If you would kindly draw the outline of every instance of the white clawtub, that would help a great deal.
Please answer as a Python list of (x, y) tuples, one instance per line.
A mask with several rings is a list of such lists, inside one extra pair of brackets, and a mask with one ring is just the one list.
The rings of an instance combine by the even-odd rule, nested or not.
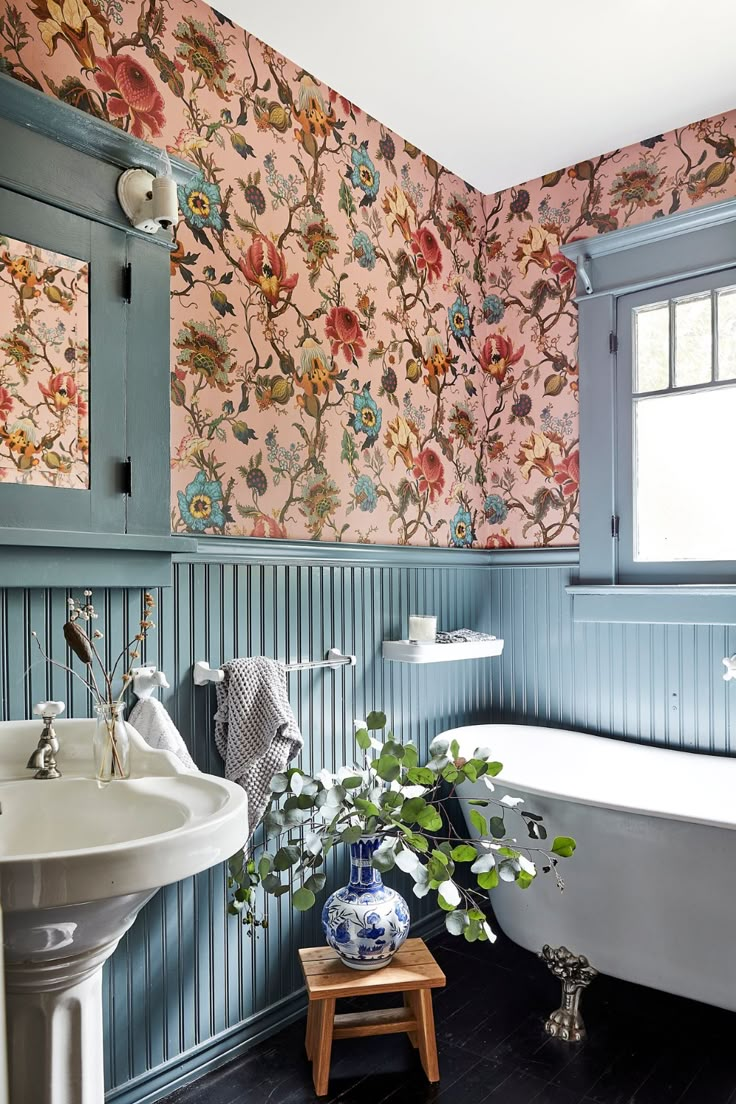
[[(574, 857), (559, 862), (566, 889), (560, 893), (553, 876), (541, 874), (526, 892), (503, 882), (491, 895), (497, 922), (508, 936), (528, 950), (539, 951), (544, 944), (564, 945), (606, 974), (736, 1011), (736, 956), (733, 952), (736, 901), (736, 759), (667, 750), (564, 730), (511, 725), (481, 725), (456, 729), (442, 734), (459, 741), (461, 754), (469, 757), (476, 747), (487, 747), (505, 767), (496, 781), (496, 796), (522, 796), (523, 808), (542, 815), (550, 835), (572, 835), (578, 844)], [(487, 789), (481, 782), (459, 786), (461, 797), (488, 797)], [(527, 831), (513, 813), (505, 819), (522, 845)]]

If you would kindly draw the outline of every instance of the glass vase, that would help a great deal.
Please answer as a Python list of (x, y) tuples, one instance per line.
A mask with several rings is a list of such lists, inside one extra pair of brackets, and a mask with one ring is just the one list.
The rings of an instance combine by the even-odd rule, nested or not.
[(124, 779), (130, 776), (130, 750), (128, 733), (123, 720), (124, 705), (107, 703), (96, 707), (97, 720), (93, 744), (95, 771), (97, 780), (102, 783), (107, 783), (115, 779)]

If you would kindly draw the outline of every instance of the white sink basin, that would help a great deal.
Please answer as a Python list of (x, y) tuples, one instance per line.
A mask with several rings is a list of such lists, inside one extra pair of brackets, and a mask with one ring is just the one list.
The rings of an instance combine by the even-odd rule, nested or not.
[[(95, 781), (92, 749), (95, 721), (66, 719), (54, 722), (61, 747), (56, 757), (62, 778), (38, 780), (24, 766), (40, 734), (39, 722), (0, 722), (0, 901), (5, 921), (4, 937), (12, 1104), (103, 1104), (101, 994), (101, 967), (145, 903), (160, 886), (188, 877), (229, 858), (244, 844), (247, 830), (246, 795), (240, 787), (214, 776), (186, 771), (174, 756), (152, 749), (129, 727), (131, 778), (101, 786)], [(26, 1061), (32, 1046), (37, 1061)], [(46, 1025), (39, 1037), (39, 1021)]]

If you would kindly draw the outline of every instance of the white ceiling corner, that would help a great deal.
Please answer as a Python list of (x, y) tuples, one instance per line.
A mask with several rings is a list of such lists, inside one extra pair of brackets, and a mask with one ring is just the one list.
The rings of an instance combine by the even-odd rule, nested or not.
[(491, 193), (598, 154), (736, 107), (736, 2), (730, 0), (630, 0), (593, 4), (588, 0), (451, 0), (378, 0), (362, 5), (326, 0), (318, 7), (296, 0), (248, 5), (244, 0), (216, 0), (212, 5), (485, 193)]

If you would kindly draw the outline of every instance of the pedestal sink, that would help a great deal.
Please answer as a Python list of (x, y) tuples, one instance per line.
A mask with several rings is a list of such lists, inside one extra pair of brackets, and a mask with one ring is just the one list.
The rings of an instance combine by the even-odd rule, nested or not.
[(0, 722), (0, 906), (3, 912), (10, 1104), (104, 1104), (101, 987), (102, 966), (141, 909), (160, 887), (197, 873), (228, 858), (244, 844), (247, 829), (246, 796), (240, 787), (214, 776), (187, 772), (172, 754), (151, 749), (131, 727), (131, 778), (102, 786), (95, 781), (92, 748), (95, 721), (67, 719), (54, 723), (61, 746), (56, 758), (63, 777), (52, 780), (36, 780), (24, 766), (41, 730), (38, 722)]

